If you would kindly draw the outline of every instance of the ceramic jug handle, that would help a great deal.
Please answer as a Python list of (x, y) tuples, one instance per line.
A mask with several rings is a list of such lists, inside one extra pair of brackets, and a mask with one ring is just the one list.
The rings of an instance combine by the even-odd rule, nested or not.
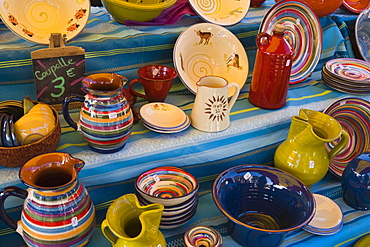
[[(270, 43), (271, 39), (271, 37), (268, 33), (262, 32), (258, 34), (256, 40), (258, 48), (259, 47), (260, 47), (269, 43)], [(262, 38), (266, 38), (267, 40), (266, 42), (266, 40), (262, 42)]]
[(70, 126), (76, 130), (77, 130), (77, 125), (72, 119), (69, 113), (68, 107), (69, 109), (69, 103), (75, 101), (81, 102), (83, 103), (85, 99), (85, 98), (80, 96), (74, 95), (73, 94), (68, 96), (63, 100), (62, 106), (62, 110), (63, 116), (65, 120)]
[(132, 79), (134, 80), (130, 81), (129, 86), (129, 88), (132, 94), (139, 97), (146, 99), (148, 99), (146, 95), (139, 93), (134, 90), (133, 85), (136, 83), (140, 83), (141, 85), (141, 83), (140, 79)]
[(237, 97), (238, 97), (240, 92), (240, 88), (238, 84), (234, 82), (230, 83), (229, 82), (228, 89), (229, 89), (234, 87), (235, 89), (234, 93), (230, 101), (229, 100), (228, 109), (229, 114), (230, 112), (230, 111), (236, 101)]
[(349, 137), (350, 138), (347, 132), (343, 130), (342, 131), (341, 138), (339, 142), (328, 154), (330, 163), (334, 158), (335, 157), (346, 147), (349, 141)]
[(111, 232), (107, 223), (107, 221), (108, 220), (104, 219), (101, 225), (101, 229), (104, 236), (114, 245), (115, 245), (117, 241), (117, 237)]
[(18, 197), (22, 199), (26, 199), (28, 194), (29, 193), (25, 190), (18, 187), (12, 186), (11, 186), (4, 188), (0, 193), (0, 217), (3, 221), (6, 224), (11, 228), (15, 230), (17, 229), (17, 221), (9, 216), (6, 212), (4, 208), (4, 204), (7, 197), (12, 196)]

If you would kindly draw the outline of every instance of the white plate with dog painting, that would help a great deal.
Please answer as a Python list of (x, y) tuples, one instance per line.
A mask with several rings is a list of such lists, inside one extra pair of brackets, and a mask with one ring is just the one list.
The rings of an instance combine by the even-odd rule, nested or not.
[[(174, 46), (173, 59), (175, 67), (178, 71), (179, 77), (185, 86), (195, 95), (197, 91), (197, 83), (201, 77), (208, 75), (215, 75), (225, 78), (229, 83), (236, 82), (242, 89), (248, 77), (249, 67), (248, 58), (245, 49), (237, 37), (229, 30), (221, 26), (210, 23), (199, 23), (189, 27), (180, 34)], [(233, 95), (235, 88), (229, 88), (228, 96), (231, 97)]]

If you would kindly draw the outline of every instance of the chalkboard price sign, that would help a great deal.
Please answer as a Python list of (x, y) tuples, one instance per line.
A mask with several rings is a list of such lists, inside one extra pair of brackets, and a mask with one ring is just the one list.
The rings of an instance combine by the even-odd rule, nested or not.
[[(86, 93), (82, 91), (81, 82), (86, 75), (85, 57), (84, 55), (85, 51), (80, 47), (68, 47), (64, 46), (63, 40), (57, 33), (56, 37), (52, 35), (49, 48), (42, 49), (31, 52), (34, 79), (37, 101), (43, 102), (48, 104), (55, 105), (61, 104), (66, 96), (73, 94), (82, 96)], [(57, 47), (56, 48), (56, 43), (61, 46)]]
[(86, 94), (81, 89), (81, 81), (85, 76), (85, 60), (84, 55), (78, 55), (76, 56), (69, 56), (53, 58), (35, 59), (33, 60), (34, 76), (36, 91), (37, 102), (38, 101), (50, 104), (60, 104), (67, 95), (74, 94), (78, 94), (82, 95)]

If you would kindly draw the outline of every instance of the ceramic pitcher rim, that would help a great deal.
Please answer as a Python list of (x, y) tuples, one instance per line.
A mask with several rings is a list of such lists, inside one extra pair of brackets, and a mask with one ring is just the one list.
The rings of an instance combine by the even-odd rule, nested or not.
[[(227, 216), (228, 220), (232, 221), (233, 223), (255, 231), (262, 232), (270, 234), (286, 234), (299, 229), (303, 227), (309, 223), (313, 218), (315, 214), (316, 210), (316, 203), (314, 199), (313, 194), (309, 188), (309, 187), (305, 185), (302, 181), (293, 175), (282, 170), (278, 168), (265, 165), (255, 164), (250, 164), (248, 165), (238, 165), (230, 168), (220, 173), (215, 180), (212, 189), (212, 196), (217, 207), (221, 212)], [(224, 174), (232, 170), (236, 170), (243, 167), (247, 167), (252, 168), (262, 168), (272, 170), (276, 170), (287, 174), (292, 177), (307, 189), (307, 191), (312, 199), (313, 203), (312, 210), (309, 216), (304, 220), (298, 224), (288, 228), (280, 229), (265, 229), (251, 226), (244, 223), (238, 220), (223, 209), (218, 201), (214, 192), (215, 186), (222, 176)]]
[[(196, 84), (198, 86), (212, 88), (223, 88), (227, 87), (229, 83), (227, 79), (221, 76), (215, 75), (208, 75), (200, 77)], [(206, 78), (215, 78), (222, 79), (225, 83), (224, 85), (216, 87), (214, 86), (210, 86), (201, 84), (201, 81)]]
[[(116, 199), (109, 207), (106, 214), (106, 218), (108, 225), (110, 229), (117, 237), (121, 238), (128, 239), (128, 238), (133, 241), (142, 237), (145, 233), (146, 224), (142, 224), (144, 221), (144, 217), (145, 215), (154, 213), (163, 212), (164, 208), (163, 204), (158, 203), (154, 203), (142, 206), (139, 202), (136, 195), (132, 193), (130, 193), (122, 196)], [(124, 236), (120, 233), (115, 230), (112, 226), (113, 225), (111, 222), (110, 217), (108, 217), (108, 215), (111, 211), (115, 210), (115, 205), (121, 200), (127, 197), (132, 197), (132, 200), (134, 200), (135, 206), (139, 209), (154, 208), (149, 211), (145, 211), (140, 214), (138, 218), (142, 226), (142, 228), (140, 232), (137, 236), (133, 237), (126, 237)]]
[[(21, 182), (28, 187), (33, 189), (40, 190), (48, 191), (48, 190), (52, 191), (53, 190), (62, 190), (70, 186), (75, 183), (78, 179), (78, 173), (81, 168), (86, 164), (83, 160), (73, 157), (70, 153), (56, 152), (52, 152), (50, 153), (42, 154), (34, 157), (27, 161), (18, 172), (18, 176)], [(34, 170), (30, 172), (32, 173), (36, 170), (31, 164), (36, 161), (40, 159), (41, 157), (50, 156), (50, 155), (54, 155), (66, 157), (76, 161), (77, 162), (72, 165), (71, 163), (70, 173), (71, 177), (69, 181), (63, 184), (56, 186), (49, 186), (51, 187), (41, 186), (37, 185), (35, 181), (32, 181), (32, 178), (28, 177), (29, 178), (23, 178), (25, 177), (21, 174), (24, 172), (28, 169)], [(47, 167), (46, 166), (50, 167), (49, 164), (42, 164), (44, 165), (40, 165), (40, 167), (44, 166)], [(79, 163), (80, 167), (76, 169), (76, 167)], [(41, 169), (45, 169), (46, 168), (41, 168)]]
[[(121, 91), (124, 89), (123, 88), (128, 81), (127, 77), (124, 76), (117, 73), (94, 73), (83, 78), (81, 82), (82, 82), (82, 87), (90, 92), (110, 92)], [(105, 76), (112, 79), (109, 80), (112, 82), (115, 75), (116, 76), (119, 78), (119, 84), (117, 88), (109, 90), (103, 90), (93, 89), (88, 86), (94, 85), (91, 83), (93, 82), (97, 82), (92, 79), (92, 76), (96, 76), (99, 75), (103, 77)]]
[[(307, 127), (309, 128), (311, 132), (317, 139), (325, 142), (329, 142), (334, 141), (340, 138), (342, 134), (343, 130), (344, 131), (341, 125), (338, 121), (338, 120), (331, 116), (321, 112), (309, 109), (300, 109), (301, 112), (304, 112), (305, 116), (297, 115), (292, 117), (292, 119), (294, 119), (298, 121), (307, 123)], [(329, 137), (322, 137), (318, 135), (315, 131), (313, 126), (312, 123), (309, 123), (309, 118), (307, 115), (307, 111), (309, 111), (315, 114), (319, 115), (324, 116), (329, 119), (330, 119), (331, 123), (336, 125), (337, 126), (330, 128), (333, 129), (335, 128), (340, 130), (338, 132), (335, 136)], [(326, 133), (333, 133), (333, 131), (326, 131)]]

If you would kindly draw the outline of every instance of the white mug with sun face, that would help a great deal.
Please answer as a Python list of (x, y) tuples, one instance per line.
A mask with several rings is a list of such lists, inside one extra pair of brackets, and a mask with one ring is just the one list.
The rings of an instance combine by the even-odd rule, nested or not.
[[(229, 83), (224, 77), (209, 75), (203, 77), (196, 83), (197, 87), (197, 92), (193, 108), (190, 117), (192, 126), (199, 130), (207, 132), (216, 132), (224, 130), (230, 126), (230, 111), (234, 104), (240, 92), (240, 88), (237, 83), (233, 82)], [(232, 98), (228, 101), (228, 90), (234, 87)]]

